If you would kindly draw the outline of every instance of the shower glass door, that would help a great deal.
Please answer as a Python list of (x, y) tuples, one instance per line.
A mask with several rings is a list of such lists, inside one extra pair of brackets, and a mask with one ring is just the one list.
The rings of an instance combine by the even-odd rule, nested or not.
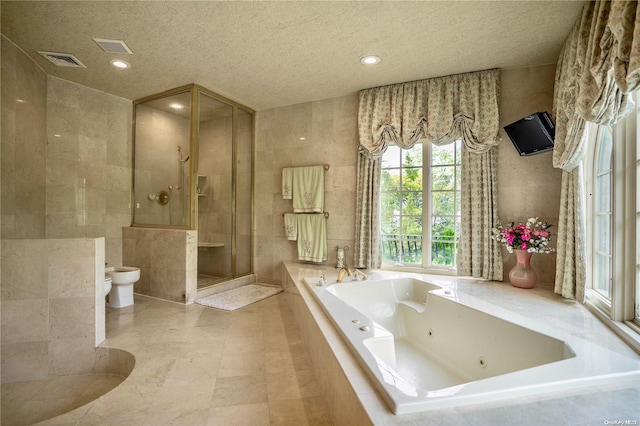
[(253, 114), (239, 108), (237, 118), (237, 127), (235, 165), (236, 169), (235, 202), (235, 221), (236, 243), (235, 270), (235, 277), (252, 273), (252, 266), (251, 256), (252, 250), (251, 244), (252, 218), (252, 196), (253, 192), (252, 175), (252, 168)]
[(186, 86), (134, 101), (134, 157), (133, 226), (198, 230), (198, 256), (197, 287), (201, 288), (252, 274), (253, 186), (254, 111), (195, 84)]
[(183, 91), (176, 93), (171, 93), (146, 101), (142, 100), (135, 103), (134, 152), (134, 173), (133, 224), (138, 225), (162, 226), (181, 228), (189, 227), (190, 217), (190, 183), (191, 133), (190, 129), (191, 91)]
[(209, 96), (199, 91), (198, 142), (197, 197), (198, 211), (198, 288), (233, 278), (233, 168), (233, 106)]

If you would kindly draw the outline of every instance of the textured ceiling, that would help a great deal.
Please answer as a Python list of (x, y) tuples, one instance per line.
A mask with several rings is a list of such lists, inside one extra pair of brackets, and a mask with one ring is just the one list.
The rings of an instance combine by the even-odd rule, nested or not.
[[(48, 74), (129, 99), (136, 99), (189, 83), (196, 83), (254, 109), (259, 110), (346, 95), (364, 88), (451, 74), (493, 68), (513, 68), (556, 63), (561, 46), (582, 8), (583, 1), (385, 1), (308, 1), (302, 2), (258, 1), (122, 1), (3, 1), (1, 5), (1, 32), (36, 61)], [(38, 55), (37, 50), (71, 53), (88, 67), (83, 69), (57, 67)], [(133, 51), (133, 55), (106, 54), (91, 38), (123, 39)], [(359, 57), (373, 53), (383, 59), (374, 67), (360, 64)], [(107, 62), (117, 57), (132, 63), (132, 69), (118, 70)]]

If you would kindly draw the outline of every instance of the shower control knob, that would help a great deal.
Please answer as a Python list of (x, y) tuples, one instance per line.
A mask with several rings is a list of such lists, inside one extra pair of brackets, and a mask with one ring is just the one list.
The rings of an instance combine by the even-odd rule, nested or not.
[(160, 191), (157, 195), (157, 202), (162, 205), (164, 205), (168, 204), (170, 198), (168, 193), (165, 191)]

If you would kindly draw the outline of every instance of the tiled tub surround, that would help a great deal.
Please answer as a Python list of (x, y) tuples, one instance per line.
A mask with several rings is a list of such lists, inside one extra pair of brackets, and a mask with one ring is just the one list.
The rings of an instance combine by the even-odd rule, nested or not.
[(412, 277), (400, 276), (317, 286), (318, 277), (307, 277), (304, 281), (363, 366), (394, 414), (414, 413), (433, 409), (498, 400), (602, 384), (640, 381), (640, 360), (630, 358), (567, 334), (543, 327), (531, 320), (453, 289), (456, 280), (450, 280), (444, 287)]
[(29, 425), (59, 416), (85, 405), (107, 393), (124, 381), (134, 368), (135, 360), (130, 353), (118, 349), (108, 348), (96, 348), (93, 354), (94, 360), (93, 368), (83, 374), (78, 374), (21, 382), (3, 383), (1, 389), (1, 423), (8, 425)]
[[(603, 424), (604, 420), (640, 420), (640, 408), (637, 403), (640, 397), (640, 380), (624, 383), (602, 384), (575, 390), (553, 391), (540, 395), (518, 396), (504, 401), (436, 409), (425, 412), (394, 416), (336, 329), (317, 303), (304, 281), (304, 277), (319, 277), (322, 272), (328, 273), (328, 283), (335, 282), (336, 272), (333, 268), (285, 262), (283, 272), (286, 295), (293, 309), (295, 321), (309, 350), (314, 370), (318, 376), (334, 424), (414, 424), (424, 422), (457, 422), (461, 424), (505, 424), (516, 421), (520, 424)], [(516, 289), (504, 283), (446, 278), (440, 278), (437, 283), (474, 297), (505, 310), (515, 312), (521, 316), (532, 319), (542, 327), (555, 329), (639, 361), (640, 357), (602, 324), (581, 305), (554, 295), (550, 287), (540, 286), (532, 290)], [(382, 277), (394, 274), (382, 271), (374, 271)], [(437, 277), (423, 275), (424, 280), (432, 280)]]

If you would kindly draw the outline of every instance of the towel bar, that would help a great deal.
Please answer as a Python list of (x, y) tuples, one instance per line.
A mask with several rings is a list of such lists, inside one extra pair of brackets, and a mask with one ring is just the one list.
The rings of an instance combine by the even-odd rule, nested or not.
[[(328, 164), (323, 164), (322, 166), (325, 171), (329, 170), (330, 169), (330, 165)], [(286, 169), (291, 169), (296, 167), (286, 167)]]
[[(323, 212), (325, 213), (321, 213), (326, 217), (324, 218), (329, 218), (330, 215), (329, 212)], [(289, 213), (296, 214), (320, 214), (318, 213), (295, 213), (291, 212)], [(287, 213), (282, 213), (282, 217), (283, 216)]]

